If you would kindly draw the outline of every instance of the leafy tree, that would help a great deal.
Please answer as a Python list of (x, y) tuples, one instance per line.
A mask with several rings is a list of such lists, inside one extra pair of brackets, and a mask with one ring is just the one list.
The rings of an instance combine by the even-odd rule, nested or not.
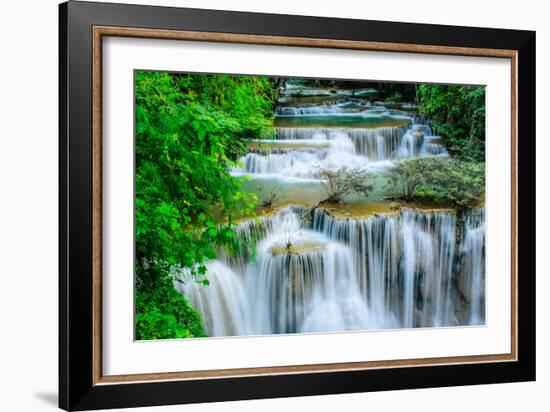
[(340, 202), (347, 196), (354, 193), (360, 193), (366, 195), (372, 191), (373, 187), (369, 182), (369, 175), (366, 171), (358, 169), (350, 169), (344, 167), (339, 169), (320, 169), (315, 172), (314, 176), (321, 180), (321, 184), (327, 196), (324, 202), (335, 203)]
[(390, 106), (394, 107), (398, 107), (399, 105), (399, 103), (403, 102), (403, 98), (402, 94), (398, 91), (395, 91), (394, 93), (386, 98), (385, 102), (390, 104)]
[(136, 317), (135, 321), (136, 339), (141, 340), (176, 338), (199, 337), (205, 336), (202, 326), (200, 315), (179, 292), (175, 289), (167, 276), (158, 276), (156, 285), (154, 289), (148, 291), (138, 288), (136, 295)]
[(451, 155), (460, 159), (470, 161), (484, 161), (485, 157), (485, 86), (430, 85), (421, 83), (417, 90), (417, 98), (420, 104), (419, 109), (420, 115), (429, 118), (435, 132), (442, 136)]
[(485, 188), (485, 172), (484, 163), (469, 162), (448, 158), (421, 158), (401, 162), (390, 172), (389, 183), (394, 198), (409, 201), (429, 201), (446, 203), (459, 210), (474, 206), (479, 203), (484, 194)]
[(425, 182), (426, 176), (423, 170), (426, 165), (425, 159), (418, 159), (421, 161), (412, 160), (408, 160), (397, 163), (390, 173), (388, 180), (388, 184), (392, 198), (401, 199), (407, 201), (413, 201), (417, 190), (421, 184)]
[(270, 81), (264, 77), (212, 75), (182, 75), (157, 72), (137, 72), (135, 76), (135, 93), (136, 113), (135, 128), (136, 154), (135, 193), (136, 263), (136, 337), (146, 339), (203, 335), (198, 315), (186, 299), (174, 290), (170, 268), (176, 265), (190, 268), (201, 280), (206, 272), (205, 262), (216, 257), (216, 247), (233, 247), (235, 240), (233, 218), (252, 214), (258, 200), (255, 195), (241, 190), (242, 179), (230, 176), (230, 168), (235, 166), (237, 157), (245, 151), (247, 139), (273, 135), (273, 108), (276, 94)]

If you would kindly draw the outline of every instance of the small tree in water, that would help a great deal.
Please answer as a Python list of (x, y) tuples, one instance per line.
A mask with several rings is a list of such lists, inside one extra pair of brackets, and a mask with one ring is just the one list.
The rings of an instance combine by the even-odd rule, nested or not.
[(323, 202), (336, 203), (341, 202), (345, 197), (354, 193), (362, 194), (366, 196), (372, 191), (373, 187), (369, 182), (370, 176), (367, 171), (358, 169), (350, 169), (345, 167), (338, 169), (320, 169), (315, 172), (314, 176), (321, 181), (322, 186), (328, 197)]
[(298, 231), (292, 231), (294, 232), (289, 232), (285, 234), (285, 248), (287, 253), (290, 253), (294, 244), (294, 237), (297, 232)]
[(281, 195), (281, 189), (277, 186), (272, 187), (271, 189), (267, 189), (264, 185), (260, 185), (257, 187), (257, 191), (260, 196), (260, 201), (262, 206), (270, 208), (280, 199)]

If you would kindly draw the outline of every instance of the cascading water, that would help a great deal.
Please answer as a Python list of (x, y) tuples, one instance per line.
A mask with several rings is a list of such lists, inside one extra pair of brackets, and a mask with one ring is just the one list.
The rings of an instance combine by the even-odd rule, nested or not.
[[(242, 239), (256, 242), (257, 259), (245, 262), (232, 260), (221, 255), (220, 260), (208, 263), (209, 288), (203, 288), (191, 281), (175, 283), (179, 290), (189, 298), (202, 315), (208, 335), (217, 336), (379, 329), (403, 327), (425, 327), (482, 324), (484, 320), (484, 286), (483, 209), (469, 211), (459, 220), (454, 213), (445, 211), (427, 212), (404, 209), (401, 213), (342, 220), (321, 207), (313, 211), (310, 223), (302, 217), (303, 209), (288, 207), (260, 220), (247, 220), (240, 224), (236, 234)], [(464, 233), (463, 238), (457, 237), (457, 233)]]
[[(312, 179), (317, 169), (347, 167), (378, 171), (389, 169), (395, 160), (431, 156), (448, 156), (447, 150), (431, 135), (431, 129), (425, 120), (412, 116), (404, 117), (402, 113), (394, 114), (384, 109), (380, 112), (367, 105), (354, 103), (365, 116), (372, 118), (379, 116), (385, 118), (408, 119), (412, 122), (405, 126), (364, 128), (360, 127), (276, 127), (276, 140), (268, 140), (254, 141), (262, 150), (253, 149), (240, 159), (242, 166), (232, 170), (235, 175), (247, 174), (257, 177), (267, 176), (271, 177)], [(322, 118), (328, 114), (337, 119), (348, 119), (350, 114), (345, 102), (329, 104), (277, 108), (280, 118), (308, 119), (313, 115)], [(357, 109), (351, 112), (356, 113)]]
[(343, 137), (349, 139), (353, 144), (357, 154), (371, 160), (387, 160), (395, 157), (398, 155), (397, 151), (401, 145), (402, 139), (409, 127), (409, 126), (404, 127), (351, 128), (305, 128), (307, 127), (294, 128), (288, 127), (276, 129), (277, 136), (277, 140), (291, 140), (298, 141), (302, 140), (323, 141), (331, 141)]
[[(364, 314), (366, 307), (360, 296), (355, 269), (352, 263), (351, 249), (336, 242), (332, 242), (321, 234), (302, 229), (297, 233), (283, 232), (276, 236), (266, 239), (259, 247), (258, 279), (256, 285), (254, 296), (262, 304), (256, 306), (257, 325), (263, 333), (285, 333), (359, 329), (368, 326)], [(285, 245), (289, 236), (294, 245), (288, 251)], [(327, 313), (327, 307), (332, 309)]]
[(202, 287), (184, 275), (174, 282), (176, 289), (190, 298), (193, 305), (199, 312), (206, 327), (207, 333), (211, 336), (223, 336), (246, 335), (253, 333), (248, 320), (249, 312), (246, 292), (241, 276), (219, 261), (208, 262), (208, 278), (210, 283), (208, 287)]
[(463, 293), (470, 298), (471, 302), (469, 316), (469, 324), (481, 324), (485, 321), (483, 316), (485, 303), (484, 296), (484, 288), (485, 284), (484, 279), (485, 275), (484, 270), (484, 257), (485, 223), (484, 209), (480, 209), (477, 213), (467, 215), (465, 218), (465, 232), (464, 241), (462, 248), (464, 262), (463, 271), (469, 275), (464, 277), (466, 285), (462, 282), (464, 288)]
[[(465, 325), (476, 325), (485, 323), (484, 209), (466, 211), (459, 216), (450, 211), (419, 211), (410, 209), (361, 217), (335, 213), (321, 206), (310, 210), (302, 206), (286, 206), (258, 219), (247, 219), (238, 224), (235, 237), (248, 247), (235, 257), (218, 248), (218, 259), (207, 263), (208, 288), (197, 284), (182, 271), (175, 287), (191, 300), (202, 316), (206, 333), (211, 336), (249, 335)], [(345, 127), (337, 122), (334, 126), (277, 127), (275, 140), (254, 140), (247, 154), (240, 159), (241, 166), (232, 170), (233, 175), (249, 175), (254, 180), (299, 182), (299, 192), (309, 185), (319, 185), (315, 172), (320, 169), (348, 168), (382, 172), (392, 167), (397, 160), (418, 157), (448, 155), (438, 136), (434, 136), (427, 120), (410, 115), (410, 124), (403, 126), (403, 112), (390, 112), (384, 106), (374, 110), (369, 103), (353, 100), (331, 103), (278, 107), (276, 112), (279, 117), (305, 118), (329, 116), (349, 121), (349, 115), (399, 117), (399, 124), (394, 127)], [(311, 96), (322, 96), (322, 91), (312, 91)], [(289, 85), (289, 96), (294, 89)]]
[(313, 115), (336, 114), (356, 113), (367, 109), (372, 110), (372, 106), (361, 101), (353, 100), (353, 101), (344, 100), (328, 104), (309, 105), (295, 106), (281, 106), (276, 108), (276, 116), (294, 116)]

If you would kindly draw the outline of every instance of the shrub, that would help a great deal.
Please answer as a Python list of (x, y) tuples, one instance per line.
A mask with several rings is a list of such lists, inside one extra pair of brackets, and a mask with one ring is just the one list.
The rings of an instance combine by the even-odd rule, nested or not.
[[(135, 339), (140, 340), (198, 337), (206, 336), (204, 332), (199, 313), (190, 304), (173, 286), (172, 278), (168, 276), (152, 276), (150, 273), (146, 276), (142, 273), (141, 279), (147, 277), (155, 280), (146, 286), (142, 284), (136, 288), (135, 313)], [(145, 270), (139, 266), (137, 271), (158, 271), (158, 267), (150, 266)], [(138, 283), (143, 282), (137, 278)]]
[(391, 189), (393, 198), (409, 201), (431, 201), (448, 203), (457, 210), (475, 206), (481, 199), (485, 190), (485, 163), (469, 162), (448, 158), (425, 158), (404, 161), (398, 164), (391, 172), (389, 178), (389, 185)]
[(357, 169), (349, 169), (345, 167), (338, 169), (320, 169), (315, 172), (314, 176), (318, 179), (320, 179), (323, 189), (327, 195), (327, 197), (324, 201), (331, 203), (336, 203), (342, 201), (344, 197), (354, 193), (360, 193), (366, 196), (374, 188), (369, 182), (369, 174), (365, 171)]
[(259, 185), (256, 190), (259, 196), (260, 200), (260, 204), (264, 207), (270, 208), (280, 199), (281, 195), (281, 188), (275, 186), (271, 188), (267, 188), (263, 185)]

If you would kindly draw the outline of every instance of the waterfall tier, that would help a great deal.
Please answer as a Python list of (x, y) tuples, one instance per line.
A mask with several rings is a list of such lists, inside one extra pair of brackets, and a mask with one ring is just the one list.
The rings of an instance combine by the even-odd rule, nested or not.
[(375, 109), (381, 110), (373, 106), (366, 102), (358, 100), (343, 100), (335, 102), (322, 104), (313, 104), (297, 106), (279, 106), (276, 110), (276, 115), (280, 117), (285, 116), (303, 116), (314, 115), (337, 114), (357, 113), (364, 111), (371, 111)]
[(203, 288), (191, 281), (176, 284), (180, 291), (189, 298), (202, 315), (208, 334), (214, 336), (381, 329), (404, 327), (429, 327), (483, 324), (485, 320), (484, 283), (484, 209), (473, 210), (458, 218), (455, 213), (443, 211), (429, 212), (403, 209), (400, 213), (352, 219), (339, 219), (320, 207), (314, 211), (310, 219), (303, 217), (304, 210), (287, 207), (261, 219), (243, 221), (236, 232), (240, 241), (254, 243), (257, 255), (255, 259), (235, 261), (220, 253), (220, 260), (208, 263), (209, 287)]
[(253, 141), (253, 148), (239, 160), (243, 167), (233, 169), (234, 174), (250, 174), (256, 177), (272, 177), (312, 179), (318, 169), (333, 169), (345, 166), (349, 168), (370, 170), (376, 172), (390, 168), (395, 160), (428, 156), (448, 156), (447, 150), (434, 139), (425, 140), (425, 133), (432, 133), (428, 125), (414, 124), (403, 127), (351, 128), (286, 127), (277, 129), (276, 140)]
[(371, 160), (387, 160), (398, 155), (396, 150), (400, 147), (403, 136), (410, 127), (382, 127), (369, 129), (365, 128), (305, 128), (307, 127), (293, 128), (288, 127), (286, 128), (277, 128), (277, 140), (297, 140), (330, 141), (344, 138), (351, 142), (355, 148), (354, 152)]

